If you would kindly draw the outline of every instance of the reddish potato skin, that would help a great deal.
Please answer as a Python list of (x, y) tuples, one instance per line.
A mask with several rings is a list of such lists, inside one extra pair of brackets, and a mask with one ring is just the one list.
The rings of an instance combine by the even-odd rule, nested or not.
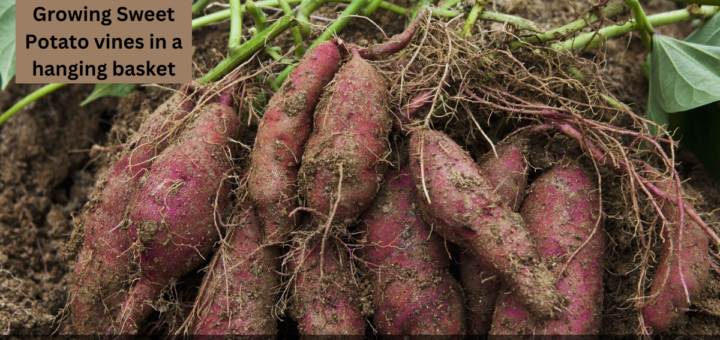
[(554, 266), (553, 275), (559, 275), (567, 259), (592, 235), (591, 239), (573, 258), (565, 270), (557, 284), (558, 291), (568, 301), (561, 319), (537, 324), (509, 292), (503, 291), (498, 300), (493, 320), (491, 335), (537, 334), (542, 335), (598, 335), (601, 320), (602, 302), (602, 263), (604, 244), (602, 219), (593, 235), (600, 213), (597, 186), (591, 181), (591, 177), (574, 161), (565, 161), (541, 175), (533, 184), (527, 197), (522, 204), (521, 213), (538, 247), (539, 252), (546, 262)]
[(259, 126), (252, 154), (248, 185), (249, 195), (256, 207), (264, 226), (267, 242), (273, 243), (285, 241), (284, 236), (296, 226), (296, 221), (289, 215), (297, 205), (297, 183), (299, 162), (303, 155), (305, 146), (312, 130), (313, 113), (319, 101), (325, 87), (331, 80), (340, 67), (341, 55), (335, 43), (330, 40), (320, 44), (308, 52), (276, 94), (271, 99)]
[(384, 158), (389, 151), (388, 135), (391, 128), (391, 120), (386, 108), (387, 94), (384, 82), (373, 66), (359, 56), (356, 49), (353, 49), (353, 56), (337, 74), (330, 90), (326, 91), (315, 113), (314, 129), (307, 144), (300, 171), (300, 188), (309, 208), (316, 212), (316, 217), (321, 221), (328, 218), (337, 195), (341, 165), (343, 177), (341, 199), (333, 221), (339, 223), (357, 218), (370, 204), (378, 189), (385, 167)]
[[(682, 261), (683, 276), (686, 284), (690, 301), (695, 300), (703, 290), (709, 278), (710, 262), (707, 254), (709, 238), (705, 232), (685, 213), (682, 246), (682, 252), (677, 253), (677, 241), (680, 235), (680, 220), (679, 211), (676, 205), (668, 201), (661, 201), (661, 211), (669, 223), (663, 230), (663, 237), (665, 241), (662, 246), (658, 267), (649, 296), (658, 296), (648, 306), (643, 309), (643, 315), (646, 326), (652, 327), (655, 332), (666, 331), (673, 327), (690, 306), (687, 299), (679, 269), (678, 258)], [(656, 187), (664, 192), (677, 197), (677, 190), (674, 181), (663, 178), (654, 170), (651, 174), (653, 183)], [(663, 290), (663, 282), (667, 275), (667, 281)], [(669, 240), (673, 241), (672, 245)]]
[(201, 110), (197, 117), (178, 138), (179, 142), (165, 150), (155, 161), (151, 170), (144, 175), (144, 183), (135, 198), (129, 215), (132, 222), (128, 230), (131, 239), (135, 241), (135, 256), (139, 256), (140, 278), (131, 289), (122, 307), (117, 327), (108, 332), (125, 334), (137, 332), (137, 323), (152, 312), (152, 308), (144, 302), (156, 300), (171, 281), (189, 272), (204, 261), (218, 237), (214, 214), (224, 214), (229, 194), (229, 185), (223, 184), (224, 176), (233, 167), (229, 153), (231, 141), (240, 128), (236, 113), (228, 106), (212, 102)]
[(374, 288), (373, 294), (374, 318), (378, 335), (465, 335), (465, 309), (462, 291), (459, 285), (449, 272), (450, 262), (443, 240), (436, 234), (421, 220), (416, 203), (416, 194), (409, 168), (386, 173), (385, 182), (371, 206), (364, 215), (359, 225), (359, 231), (365, 232), (367, 243), (361, 250), (360, 256), (368, 263), (371, 271), (369, 277)]
[(297, 269), (297, 274), (294, 285), (294, 295), (292, 299), (290, 310), (291, 315), (298, 323), (298, 328), (301, 335), (356, 335), (361, 338), (365, 331), (365, 320), (357, 303), (358, 299), (356, 293), (359, 289), (353, 282), (351, 273), (348, 267), (348, 258), (345, 254), (338, 251), (338, 246), (330, 238), (326, 244), (323, 262), (323, 274), (321, 282), (320, 267), (321, 247), (319, 242), (304, 249), (296, 251), (295, 255), (289, 262), (289, 269), (294, 273)]
[(236, 225), (228, 239), (227, 247), (224, 243), (216, 254), (215, 266), (205, 275), (205, 291), (198, 299), (199, 306), (193, 328), (196, 339), (213, 339), (219, 335), (232, 334), (255, 335), (277, 335), (277, 325), (271, 310), (277, 301), (277, 297), (274, 291), (280, 284), (278, 275), (273, 270), (278, 267), (277, 247), (263, 246), (263, 235), (260, 224), (255, 212), (248, 204), (243, 204), (240, 212), (233, 220)]
[[(526, 139), (520, 137), (505, 141), (496, 146), (497, 156), (491, 151), (480, 160), (480, 172), (493, 187), (501, 203), (513, 211), (519, 210), (527, 183), (527, 164), (524, 159), (523, 150)], [(500, 286), (499, 278), (495, 277), (490, 273), (489, 266), (485, 264), (472, 252), (467, 251), (460, 254), (458, 263), (460, 274), (461, 284), (465, 292), (468, 311), (468, 332), (477, 335), (487, 335), (490, 329), (496, 300)]]
[[(501, 203), (492, 186), (480, 173), (479, 167), (461, 147), (445, 134), (433, 130), (423, 129), (412, 132), (410, 147), (410, 166), (419, 195), (419, 201), (423, 219), (448, 240), (472, 251), (510, 286), (514, 288), (514, 293), (533, 314), (542, 319), (550, 319), (558, 316), (562, 301), (554, 286), (554, 279), (548, 270), (540, 261), (540, 257), (520, 215), (513, 212)], [(433, 203), (429, 203), (424, 193), (425, 187)]]
[(106, 172), (103, 179), (99, 180), (97, 186), (80, 219), (80, 224), (84, 227), (85, 241), (83, 247), (78, 256), (70, 302), (72, 321), (72, 334), (96, 334), (104, 332), (117, 315), (119, 308), (125, 297), (124, 283), (127, 277), (133, 270), (132, 252), (127, 251), (134, 241), (129, 237), (126, 226), (126, 209), (140, 184), (140, 178), (150, 167), (154, 157), (166, 148), (170, 139), (169, 133), (175, 125), (191, 111), (195, 104), (192, 95), (195, 90), (193, 85), (186, 85), (154, 111), (141, 125), (139, 131), (129, 139), (119, 158)]

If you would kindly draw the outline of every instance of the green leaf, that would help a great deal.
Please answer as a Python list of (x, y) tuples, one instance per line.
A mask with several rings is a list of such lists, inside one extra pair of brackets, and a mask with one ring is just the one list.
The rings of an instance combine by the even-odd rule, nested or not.
[(15, 55), (16, 51), (15, 44), (16, 39), (15, 34), (16, 19), (15, 0), (0, 0), (0, 75), (1, 89), (4, 90), (14, 76), (16, 71), (15, 66)]
[(112, 96), (121, 97), (126, 95), (134, 91), (137, 86), (136, 84), (96, 84), (96, 85), (93, 91), (80, 105), (83, 106), (97, 99), (107, 96)]
[(670, 123), (672, 129), (677, 129), (676, 138), (680, 138), (681, 145), (691, 150), (698, 158), (705, 168), (716, 180), (720, 181), (720, 133), (717, 132), (720, 127), (720, 102), (715, 102), (689, 111), (670, 114)]
[(664, 110), (669, 113), (685, 111), (720, 100), (720, 47), (708, 46), (685, 42), (664, 36), (656, 35), (653, 40), (654, 48), (651, 59), (650, 86), (650, 100), (654, 100)]
[[(661, 126), (665, 126), (666, 130), (668, 128), (669, 120), (669, 113), (662, 108), (652, 96), (652, 84), (650, 89), (651, 95), (648, 99), (648, 104), (646, 109), (645, 118)], [(650, 125), (649, 128), (650, 132), (654, 135), (657, 135), (658, 129), (654, 126)]]
[(707, 20), (703, 25), (688, 36), (684, 41), (697, 44), (720, 47), (720, 15), (715, 15)]

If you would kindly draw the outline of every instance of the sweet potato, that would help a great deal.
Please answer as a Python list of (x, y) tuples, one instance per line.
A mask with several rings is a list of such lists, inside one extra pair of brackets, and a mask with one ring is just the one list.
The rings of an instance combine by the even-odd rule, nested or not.
[(143, 184), (133, 201), (129, 211), (130, 224), (127, 228), (130, 238), (135, 241), (133, 251), (139, 263), (139, 277), (130, 290), (121, 310), (117, 327), (109, 332), (132, 333), (137, 330), (137, 323), (150, 314), (153, 308), (144, 302), (157, 299), (165, 287), (173, 280), (187, 273), (200, 264), (209, 253), (213, 244), (217, 241), (216, 215), (222, 214), (226, 208), (229, 194), (229, 185), (224, 183), (224, 177), (232, 167), (229, 150), (240, 125), (233, 109), (220, 103), (212, 103), (202, 108), (195, 119), (178, 138), (179, 142), (166, 149), (154, 162), (151, 170), (144, 175)]
[[(353, 275), (349, 269), (349, 260), (344, 249), (341, 251), (334, 239), (328, 239), (323, 254), (321, 254), (321, 242), (308, 243), (302, 242), (295, 242), (288, 265), (289, 271), (295, 275), (294, 282), (291, 286), (292, 296), (290, 307), (290, 316), (297, 321), (300, 334), (305, 335), (356, 335), (361, 338), (365, 331), (365, 322), (358, 304), (359, 287), (354, 283)], [(311, 223), (311, 229), (317, 228), (317, 223)], [(323, 270), (321, 274), (321, 261)]]
[(412, 132), (410, 147), (410, 166), (419, 194), (419, 201), (423, 219), (448, 240), (472, 251), (511, 287), (522, 303), (540, 319), (549, 319), (559, 316), (563, 301), (554, 286), (554, 278), (541, 262), (536, 248), (520, 215), (501, 204), (491, 185), (480, 173), (479, 168), (465, 151), (449, 137), (438, 131), (423, 129)]
[[(384, 158), (389, 151), (388, 135), (391, 128), (391, 122), (387, 109), (387, 92), (384, 82), (374, 67), (360, 57), (355, 47), (352, 57), (336, 76), (331, 88), (326, 91), (315, 113), (314, 129), (307, 144), (300, 170), (300, 188), (309, 208), (314, 211), (319, 220), (328, 219), (336, 200), (339, 199), (338, 209), (333, 217), (333, 222), (343, 223), (347, 220), (353, 220), (369, 206), (377, 191), (385, 168)], [(342, 184), (340, 198), (336, 197), (341, 176)]]
[(124, 284), (128, 275), (133, 271), (132, 253), (128, 251), (134, 241), (129, 237), (126, 226), (127, 222), (127, 208), (139, 186), (142, 175), (150, 168), (154, 157), (164, 150), (171, 140), (170, 133), (178, 121), (184, 118), (194, 107), (193, 93), (196, 88), (192, 85), (185, 85), (146, 119), (140, 127), (139, 131), (130, 137), (118, 159), (100, 179), (91, 198), (78, 221), (79, 226), (84, 232), (84, 244), (76, 261), (74, 281), (70, 300), (73, 334), (90, 334), (104, 332), (117, 315), (120, 305), (125, 297)]
[[(668, 223), (662, 226), (663, 243), (656, 274), (649, 295), (651, 299), (648, 306), (643, 309), (644, 323), (658, 332), (666, 331), (675, 325), (689, 307), (691, 302), (701, 293), (709, 278), (708, 235), (685, 213), (682, 237), (682, 250), (679, 249), (680, 229), (680, 215), (677, 205), (664, 199), (661, 203), (661, 210)], [(664, 192), (677, 197), (675, 182), (665, 178), (655, 171), (651, 171), (649, 176), (656, 187)], [(682, 264), (682, 273), (679, 269)]]
[(273, 307), (277, 301), (277, 296), (274, 291), (280, 285), (279, 277), (274, 271), (278, 266), (277, 247), (264, 245), (261, 226), (254, 209), (247, 204), (242, 204), (239, 212), (233, 220), (234, 226), (224, 243), (215, 255), (213, 265), (205, 276), (202, 291), (196, 303), (197, 307), (193, 329), (196, 339), (203, 335), (241, 334), (246, 335), (276, 335), (277, 325), (272, 313)]
[(491, 331), (491, 335), (533, 334), (546, 335), (581, 335), (598, 334), (601, 319), (602, 303), (602, 258), (604, 243), (603, 229), (597, 187), (586, 172), (574, 161), (565, 161), (541, 175), (533, 184), (527, 197), (522, 204), (521, 213), (542, 257), (549, 266), (553, 267), (553, 273), (556, 277), (561, 275), (556, 286), (559, 293), (568, 301), (561, 319), (538, 323), (518, 302), (515, 295), (504, 288), (497, 302)]
[(389, 171), (385, 176), (385, 182), (371, 206), (366, 212), (359, 224), (359, 230), (365, 234), (367, 244), (362, 247), (360, 256), (368, 264), (370, 272), (370, 281), (373, 287), (374, 318), (377, 331), (382, 335), (465, 335), (465, 307), (463, 303), (464, 296), (459, 285), (449, 272), (450, 260), (442, 238), (431, 232), (430, 228), (421, 220), (415, 198), (416, 194), (409, 169), (403, 169), (398, 171)]
[[(480, 160), (480, 172), (492, 186), (501, 203), (513, 211), (518, 211), (527, 183), (527, 165), (523, 156), (523, 150), (526, 140), (520, 136), (498, 144), (496, 148), (497, 154), (490, 152)], [(466, 296), (469, 333), (479, 335), (487, 335), (490, 329), (497, 296), (500, 285), (498, 277), (493, 277), (488, 265), (484, 263), (471, 251), (460, 253), (459, 260), (460, 281)]]
[(334, 42), (328, 41), (318, 45), (308, 52), (275, 95), (271, 99), (259, 126), (252, 154), (248, 185), (249, 194), (263, 223), (267, 241), (271, 243), (282, 241), (284, 237), (296, 224), (295, 220), (288, 216), (297, 205), (297, 181), (299, 164), (304, 154), (304, 148), (312, 130), (313, 113), (323, 91), (340, 67), (341, 55)]

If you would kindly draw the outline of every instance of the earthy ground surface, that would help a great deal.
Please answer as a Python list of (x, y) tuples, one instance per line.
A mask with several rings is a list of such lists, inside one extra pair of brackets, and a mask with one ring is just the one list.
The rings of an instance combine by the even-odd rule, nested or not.
[[(108, 156), (138, 126), (144, 116), (170, 95), (170, 91), (157, 87), (143, 87), (122, 99), (104, 98), (84, 107), (78, 105), (93, 89), (90, 85), (74, 85), (63, 88), (22, 111), (0, 128), (0, 334), (35, 335), (51, 333), (60, 327), (64, 308), (72, 280), (71, 259), (64, 259), (63, 249), (72, 229), (72, 220), (90, 195), (97, 173), (106, 166)], [(611, 223), (607, 227), (608, 236), (614, 238), (605, 261), (605, 294), (602, 333), (635, 333), (638, 328), (638, 321), (627, 300), (635, 292), (636, 272), (631, 260), (635, 250), (626, 236)], [(607, 47), (603, 65), (605, 74), (615, 81), (614, 93), (625, 103), (633, 103), (635, 112), (644, 112), (648, 89), (639, 67), (647, 55), (638, 37), (612, 40)], [(496, 0), (489, 6), (496, 11), (519, 15), (551, 28), (574, 20), (588, 3), (559, 0)], [(720, 299), (720, 277), (713, 271), (712, 281), (701, 299), (694, 301), (693, 309), (674, 332), (684, 334), (720, 334)], [(195, 73), (198, 77), (218, 62), (227, 52), (228, 23), (220, 23), (195, 31), (193, 35)], [(697, 197), (700, 210), (710, 211), (720, 206), (720, 184), (709, 177), (690, 153), (680, 152), (680, 170)], [(384, 36), (369, 21), (357, 19), (340, 35), (345, 40), (362, 44), (382, 42)], [(0, 94), (0, 111), (4, 111), (40, 85), (13, 85)], [(371, 18), (390, 35), (403, 30), (404, 20), (391, 13), (379, 11)], [(655, 0), (643, 3), (649, 13), (677, 9), (677, 4), (668, 1)], [(659, 28), (660, 33), (682, 38), (691, 31), (690, 23)], [(332, 18), (342, 9), (335, 3), (323, 7), (314, 14), (319, 17)], [(290, 34), (284, 34), (276, 44), (285, 45), (291, 42)], [(483, 23), (484, 29), (493, 29), (497, 24)], [(314, 19), (315, 24), (324, 24), (323, 18)], [(594, 58), (595, 54), (585, 53), (587, 57)], [(292, 333), (292, 326), (283, 328)]]

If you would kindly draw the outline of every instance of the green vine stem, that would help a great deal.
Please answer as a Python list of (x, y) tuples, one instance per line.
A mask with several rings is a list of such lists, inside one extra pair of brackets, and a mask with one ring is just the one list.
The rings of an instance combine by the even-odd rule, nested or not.
[(301, 23), (300, 29), (302, 37), (306, 40), (310, 35), (312, 31), (312, 27), (309, 22), (309, 18), (310, 14), (316, 10), (320, 6), (326, 2), (325, 0), (303, 0), (300, 4), (296, 9), (296, 17)]
[(461, 34), (463, 37), (468, 38), (472, 36), (472, 30), (475, 26), (479, 16), (484, 10), (487, 4), (488, 0), (476, 0), (476, 1), (471, 10), (466, 20)]
[(247, 0), (245, 4), (246, 10), (250, 13), (253, 18), (254, 22), (257, 32), (263, 31), (267, 22), (267, 17), (263, 11), (251, 0)]
[(380, 0), (371, 0), (371, 2), (362, 10), (361, 15), (366, 16), (368, 16), (375, 12), (380, 5), (384, 1)]
[[(576, 32), (588, 27), (588, 23), (593, 24), (598, 22), (603, 19), (601, 16), (593, 13), (587, 13), (582, 18), (561, 27), (550, 30), (545, 33), (522, 38), (514, 41), (508, 45), (512, 48), (516, 48), (526, 43), (537, 45), (538, 44), (543, 44), (549, 41), (563, 39)], [(620, 3), (606, 6), (601, 10), (602, 16), (609, 18), (614, 17), (628, 10), (630, 8), (625, 4)]]
[[(545, 31), (537, 24), (527, 19), (511, 15), (486, 11), (483, 11), (478, 18), (482, 20), (502, 23), (507, 22), (516, 26), (521, 29), (543, 34)], [(441, 8), (433, 8), (432, 12), (434, 16), (449, 18), (453, 18), (463, 13), (459, 10), (449, 10)]]
[(242, 43), (242, 14), (239, 9), (240, 5), (240, 0), (229, 0), (231, 12), (231, 18), (229, 40), (228, 49), (229, 47), (229, 54), (235, 54), (240, 47)]
[[(230, 17), (230, 10), (226, 9), (201, 17), (197, 18), (192, 21), (192, 30), (209, 24), (227, 19)], [(382, 1), (378, 8), (389, 11), (402, 16), (407, 15), (407, 9), (390, 3), (386, 1)], [(275, 7), (279, 6), (279, 0), (264, 0), (262, 1), (258, 1), (254, 4), (259, 7)], [(352, 3), (352, 0), (328, 0), (328, 2)], [(290, 4), (294, 4), (301, 3), (303, 0), (286, 0)], [(246, 7), (242, 5), (241, 10), (242, 13), (246, 13)], [(320, 2), (321, 5), (324, 2)]]
[(209, 2), (209, 0), (197, 0), (192, 6), (192, 15), (193, 17), (197, 17), (201, 15), (203, 13)]
[(686, 3), (696, 4), (701, 5), (720, 6), (720, 0), (670, 0), (670, 1)]
[[(634, 20), (630, 20), (622, 25), (605, 26), (596, 32), (591, 32), (580, 35), (573, 39), (551, 45), (552, 48), (558, 50), (571, 50), (597, 47), (602, 39), (602, 43), (609, 39), (623, 35), (638, 29), (638, 26)], [(696, 18), (705, 16), (708, 17), (717, 13), (720, 7), (712, 6), (702, 6), (699, 10), (690, 12), (686, 9), (667, 12), (647, 16), (648, 22), (654, 27), (683, 22), (690, 21)]]
[[(296, 26), (291, 28), (291, 33), (293, 38), (295, 49), (295, 54), (296, 58), (300, 59), (304, 55), (303, 38), (298, 27)], [(279, 0), (280, 6), (286, 16), (294, 16), (293, 11), (290, 6), (287, 0)]]
[(236, 53), (232, 53), (224, 60), (212, 70), (199, 80), (200, 82), (207, 83), (218, 80), (230, 72), (241, 63), (249, 58), (260, 49), (265, 47), (267, 42), (271, 40), (289, 28), (293, 27), (296, 23), (295, 18), (288, 16), (284, 16), (261, 32), (240, 46)]
[(629, 5), (632, 8), (635, 21), (637, 23), (637, 27), (636, 31), (638, 31), (645, 46), (648, 52), (652, 52), (651, 35), (655, 33), (645, 14), (643, 9), (638, 0), (625, 0), (625, 3)]
[(68, 85), (64, 83), (55, 83), (46, 85), (27, 96), (14, 105), (6, 111), (0, 116), (0, 126), (11, 117), (16, 113), (20, 111), (22, 108), (36, 100), (41, 98), (66, 85)]
[(448, 0), (439, 7), (440, 9), (445, 10), (449, 10), (455, 6), (463, 0)]

